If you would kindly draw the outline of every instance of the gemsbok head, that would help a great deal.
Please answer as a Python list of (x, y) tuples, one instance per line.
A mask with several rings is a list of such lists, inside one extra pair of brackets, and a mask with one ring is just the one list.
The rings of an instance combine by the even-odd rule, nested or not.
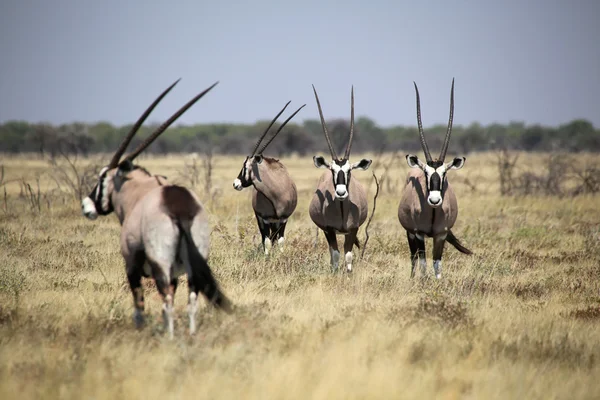
[(352, 164), (349, 159), (351, 152), (354, 130), (354, 98), (353, 87), (351, 93), (351, 112), (350, 129), (348, 143), (343, 157), (339, 159), (330, 140), (317, 92), (313, 85), (313, 88), (324, 133), (330, 152), (331, 160), (328, 164), (323, 156), (313, 156), (314, 167), (327, 169), (320, 178), (314, 195), (309, 207), (309, 213), (312, 220), (325, 234), (329, 246), (332, 270), (337, 271), (340, 256), (336, 234), (345, 235), (344, 248), (346, 267), (348, 272), (352, 271), (353, 254), (352, 250), (354, 245), (360, 247), (357, 236), (358, 230), (365, 221), (368, 214), (368, 203), (365, 190), (360, 182), (351, 173), (355, 170), (367, 170), (371, 164), (371, 159), (363, 159)]
[(285, 126), (305, 105), (302, 106), (291, 115), (261, 147), (262, 142), (271, 128), (290, 103), (289, 101), (275, 117), (260, 137), (252, 150), (245, 160), (238, 176), (233, 182), (233, 186), (236, 190), (240, 191), (247, 187), (252, 186), (252, 205), (262, 237), (263, 250), (267, 255), (272, 244), (276, 243), (282, 248), (286, 225), (297, 205), (297, 189), (286, 168), (278, 159), (263, 156), (263, 152)]
[(411, 277), (413, 277), (418, 258), (422, 276), (426, 276), (425, 236), (433, 237), (433, 267), (436, 278), (441, 279), (441, 262), (445, 241), (451, 243), (456, 249), (465, 254), (473, 254), (470, 250), (461, 245), (460, 241), (455, 237), (451, 230), (455, 223), (458, 213), (458, 206), (456, 196), (449, 183), (447, 177), (447, 171), (463, 168), (466, 157), (456, 157), (451, 162), (445, 163), (445, 159), (452, 129), (454, 106), (454, 80), (453, 78), (450, 99), (450, 112), (449, 121), (445, 138), (439, 157), (435, 161), (431, 156), (424, 135), (421, 119), (420, 101), (419, 92), (415, 82), (418, 127), (422, 149), (425, 155), (425, 163), (416, 156), (411, 154), (406, 155), (406, 160), (411, 169), (408, 175), (398, 210), (399, 221), (406, 231), (411, 255)]
[(100, 215), (116, 214), (122, 227), (120, 245), (134, 302), (134, 322), (139, 328), (144, 322), (144, 300), (141, 277), (152, 277), (163, 300), (163, 318), (170, 337), (173, 338), (173, 302), (179, 276), (187, 272), (189, 291), (188, 313), (190, 334), (194, 333), (196, 328), (195, 319), (198, 292), (202, 293), (210, 302), (218, 308), (230, 311), (231, 307), (230, 301), (222, 292), (207, 263), (210, 233), (206, 211), (197, 196), (185, 187), (169, 184), (165, 177), (150, 174), (145, 168), (132, 164), (136, 157), (141, 153), (190, 107), (213, 88), (217, 83), (198, 94), (161, 125), (132, 152), (121, 158), (137, 131), (151, 112), (167, 93), (177, 84), (179, 80), (169, 87), (154, 101), (133, 126), (113, 156), (109, 164), (100, 171), (98, 182), (88, 197), (82, 199), (82, 213), (92, 221)]

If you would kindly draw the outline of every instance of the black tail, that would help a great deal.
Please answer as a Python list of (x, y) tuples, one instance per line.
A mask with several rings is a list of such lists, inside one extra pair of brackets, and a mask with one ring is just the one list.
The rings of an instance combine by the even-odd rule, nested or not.
[(187, 245), (187, 251), (192, 272), (192, 276), (187, 278), (193, 280), (193, 286), (197, 289), (216, 307), (228, 313), (232, 312), (233, 307), (231, 302), (221, 290), (218, 283), (214, 277), (210, 268), (207, 262), (199, 252), (189, 232), (182, 226), (180, 221), (176, 221), (177, 225)]
[(446, 241), (453, 245), (456, 249), (462, 253), (469, 255), (473, 254), (472, 251), (463, 246), (458, 239), (454, 235), (451, 230), (449, 230), (446, 239)]

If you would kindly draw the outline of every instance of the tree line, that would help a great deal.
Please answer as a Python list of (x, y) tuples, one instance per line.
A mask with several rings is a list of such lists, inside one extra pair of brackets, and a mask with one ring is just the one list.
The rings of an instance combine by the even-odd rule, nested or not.
[[(556, 127), (537, 125), (527, 125), (521, 122), (513, 122), (506, 124), (493, 124), (485, 126), (476, 123), (466, 126), (454, 126), (450, 152), (465, 154), (470, 152), (502, 149), (530, 151), (563, 151), (572, 152), (589, 151), (600, 152), (600, 130), (594, 128), (593, 124), (586, 120), (578, 119)], [(131, 126), (115, 126), (107, 122), (91, 123), (74, 123), (59, 125), (18, 121), (8, 121), (0, 125), (0, 152), (7, 153), (33, 152), (45, 156), (53, 156), (59, 153), (75, 153), (85, 155), (92, 153), (114, 151)], [(209, 124), (179, 125), (169, 128), (147, 151), (156, 154), (179, 152), (207, 152), (225, 154), (247, 154), (270, 121), (260, 121), (253, 124)], [(381, 127), (366, 116), (356, 119), (353, 152), (408, 151), (420, 151), (417, 126), (403, 126)], [(294, 153), (301, 155), (326, 152), (327, 148), (319, 120), (306, 120), (301, 123), (289, 123), (268, 148), (266, 154), (283, 155)], [(349, 120), (328, 121), (328, 129), (339, 154), (343, 152), (349, 130)], [(440, 149), (446, 130), (445, 124), (425, 128), (429, 147), (433, 149)], [(144, 125), (130, 146), (134, 147), (157, 127), (157, 125)]]

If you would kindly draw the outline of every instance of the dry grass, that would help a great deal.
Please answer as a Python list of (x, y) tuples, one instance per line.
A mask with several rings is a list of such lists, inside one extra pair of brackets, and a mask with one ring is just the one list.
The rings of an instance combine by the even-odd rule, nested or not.
[[(229, 317), (206, 307), (200, 313), (198, 334), (193, 338), (186, 335), (185, 285), (176, 296), (176, 339), (170, 343), (163, 335), (158, 294), (146, 284), (148, 326), (139, 332), (132, 327), (132, 303), (118, 247), (119, 225), (114, 216), (88, 221), (80, 215), (79, 204), (57, 194), (36, 213), (20, 198), (17, 183), (7, 184), (8, 205), (0, 204), (0, 398), (224, 398), (330, 399), (339, 398), (521, 398), (600, 398), (600, 199), (596, 196), (499, 198), (494, 156), (485, 154), (470, 157), (464, 169), (450, 174), (462, 210), (454, 233), (477, 254), (468, 258), (447, 245), (443, 281), (409, 279), (409, 251), (396, 216), (399, 188), (408, 168), (403, 162), (393, 167), (380, 195), (365, 259), (357, 261), (353, 276), (330, 274), (325, 238), (321, 234), (315, 247), (315, 231), (306, 209), (318, 174), (309, 158), (284, 158), (299, 188), (299, 205), (288, 226), (286, 250), (265, 259), (257, 250), (259, 237), (247, 192), (236, 193), (230, 185), (244, 160), (217, 156), (213, 179), (214, 194), (199, 193), (212, 213), (211, 265), (238, 309)], [(22, 158), (4, 159), (7, 179), (41, 177), (41, 192), (52, 190), (53, 181), (44, 175), (44, 164)], [(140, 160), (152, 172), (175, 177), (185, 164), (182, 157)], [(370, 173), (354, 174), (368, 187)], [(372, 165), (380, 176), (383, 160)]]

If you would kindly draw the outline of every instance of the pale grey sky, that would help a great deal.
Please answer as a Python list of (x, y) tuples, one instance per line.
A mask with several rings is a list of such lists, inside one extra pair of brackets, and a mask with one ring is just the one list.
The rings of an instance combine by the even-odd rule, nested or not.
[(168, 1), (0, 0), (0, 122), (15, 119), (51, 123), (108, 121), (117, 124), (131, 123), (159, 93), (177, 78), (184, 78), (148, 119), (153, 123), (165, 119), (192, 96), (217, 80), (221, 83), (178, 121), (185, 124), (212, 122), (249, 122), (270, 118), (290, 99), (292, 108), (308, 103), (298, 116), (299, 120), (319, 118), (311, 86), (312, 82), (317, 87), (326, 118), (349, 117), (350, 86), (354, 83), (357, 115), (366, 115), (381, 125), (415, 125), (414, 79), (420, 87), (424, 125), (447, 122), (450, 83), (456, 77), (455, 124), (521, 121), (554, 125), (585, 117), (600, 128), (600, 0), (413, 1), (380, 0), (314, 1)]

